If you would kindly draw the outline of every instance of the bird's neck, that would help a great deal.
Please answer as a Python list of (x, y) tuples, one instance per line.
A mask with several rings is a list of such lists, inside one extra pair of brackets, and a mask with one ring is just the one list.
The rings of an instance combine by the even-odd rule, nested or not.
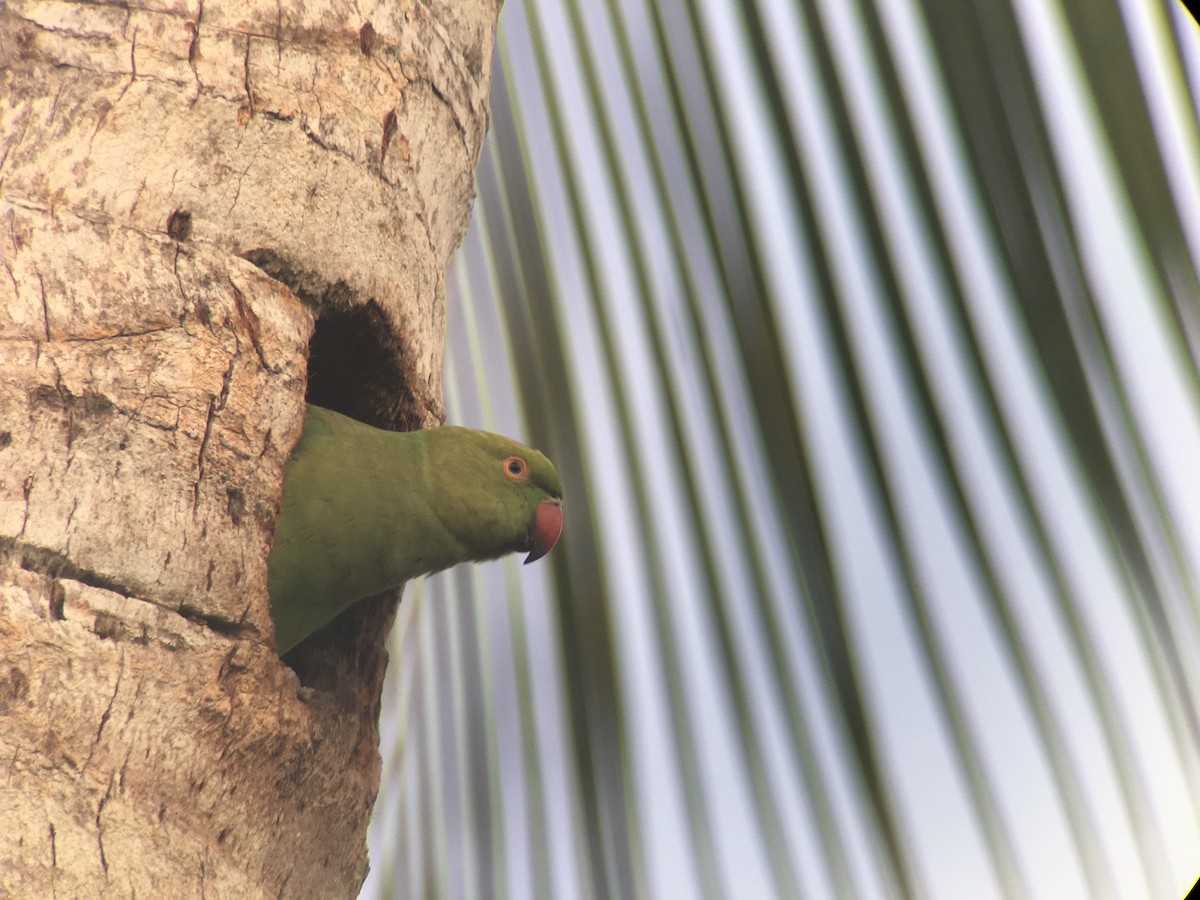
[(409, 580), (423, 573), (439, 571), (460, 562), (464, 552), (459, 541), (447, 528), (435, 511), (429, 443), (426, 431), (409, 433), (387, 433), (381, 437), (392, 445), (371, 456), (377, 473), (369, 481), (366, 513), (369, 520), (382, 523), (379, 533), (383, 540), (379, 548), (386, 576), (392, 584)]

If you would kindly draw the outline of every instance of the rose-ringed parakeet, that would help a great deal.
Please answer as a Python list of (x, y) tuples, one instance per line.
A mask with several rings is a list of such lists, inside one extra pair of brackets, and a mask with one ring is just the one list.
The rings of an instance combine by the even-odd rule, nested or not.
[(269, 591), (276, 632), (276, 649), (281, 654), (329, 622), (355, 602), (397, 586), (410, 579), (461, 563), (495, 558), (514, 551), (529, 551), (527, 563), (544, 556), (556, 543), (562, 527), (562, 485), (556, 470), (543, 454), (499, 435), (456, 426), (404, 433), (381, 430), (329, 410), (309, 405), (302, 434), (286, 467), (282, 507), (269, 560)]

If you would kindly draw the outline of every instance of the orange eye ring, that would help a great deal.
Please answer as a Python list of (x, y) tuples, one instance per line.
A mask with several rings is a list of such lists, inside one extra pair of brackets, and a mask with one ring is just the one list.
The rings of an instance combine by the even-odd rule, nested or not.
[(516, 456), (512, 456), (504, 460), (502, 464), (505, 474), (511, 479), (517, 481), (522, 481), (526, 479), (528, 474), (528, 466), (524, 459)]

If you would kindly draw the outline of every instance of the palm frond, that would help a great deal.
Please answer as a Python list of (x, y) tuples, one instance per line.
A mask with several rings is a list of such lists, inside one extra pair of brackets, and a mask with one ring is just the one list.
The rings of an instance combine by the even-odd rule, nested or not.
[(758, 2), (514, 0), (505, 7), (474, 221), (448, 279), (447, 405), (454, 420), (513, 434), (545, 450), (565, 476), (568, 516), (562, 543), (542, 565), (519, 570), (513, 560), (434, 577), (404, 601), (384, 708), (385, 773), (364, 896), (477, 897), (1168, 896), (1188, 890), (1200, 859), (1200, 222), (1194, 201), (1200, 181), (1200, 32), (1182, 9), (1123, 2)]

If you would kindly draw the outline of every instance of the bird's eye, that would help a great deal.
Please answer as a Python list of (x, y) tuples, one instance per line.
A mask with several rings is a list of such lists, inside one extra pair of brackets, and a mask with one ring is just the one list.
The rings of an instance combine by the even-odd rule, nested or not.
[(506, 473), (511, 478), (518, 479), (522, 478), (526, 475), (527, 469), (525, 461), (518, 457), (510, 457), (505, 460), (503, 465)]

